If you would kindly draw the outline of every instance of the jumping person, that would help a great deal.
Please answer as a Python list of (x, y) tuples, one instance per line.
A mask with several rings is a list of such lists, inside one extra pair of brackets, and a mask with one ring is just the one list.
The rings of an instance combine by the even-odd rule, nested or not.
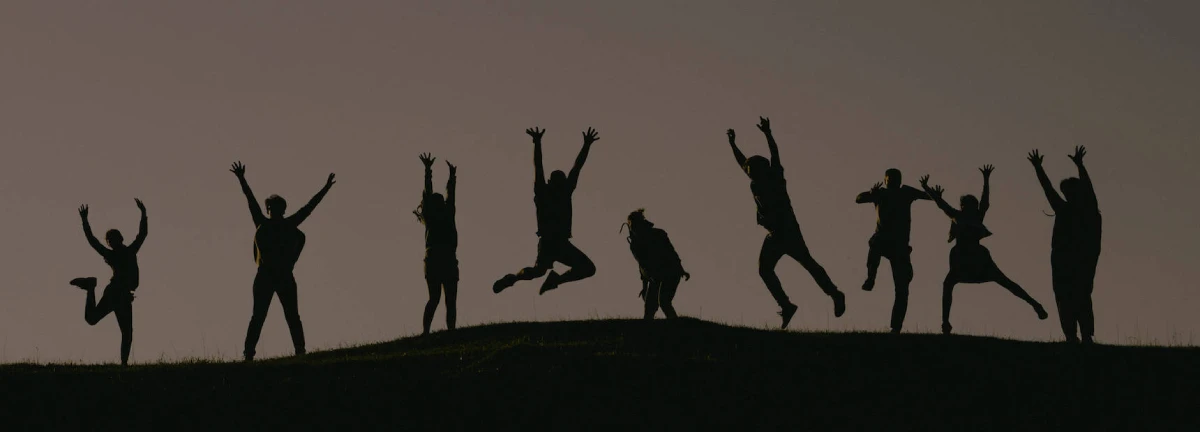
[(989, 179), (995, 167), (987, 165), (979, 169), (985, 178), (981, 200), (972, 195), (963, 195), (960, 200), (960, 209), (953, 208), (942, 197), (944, 190), (941, 186), (929, 187), (929, 175), (920, 178), (920, 184), (924, 190), (952, 221), (948, 242), (957, 242), (950, 252), (950, 268), (943, 285), (942, 333), (951, 334), (950, 313), (952, 302), (952, 292), (956, 284), (963, 283), (976, 284), (990, 282), (997, 283), (1030, 305), (1035, 311), (1039, 319), (1043, 320), (1047, 318), (1047, 313), (1043, 307), (1015, 282), (1008, 278), (997, 266), (987, 248), (980, 243), (982, 239), (992, 235), (982, 222), (990, 206), (989, 195)]
[(297, 285), (292, 271), (303, 249), (306, 239), (304, 233), (297, 228), (313, 211), (335, 182), (335, 175), (331, 173), (325, 185), (305, 206), (289, 217), (284, 217), (287, 202), (279, 195), (272, 195), (266, 199), (267, 216), (264, 215), (245, 178), (245, 166), (238, 162), (233, 164), (231, 170), (237, 177), (243, 192), (247, 199), (252, 219), (256, 227), (254, 242), (255, 261), (258, 267), (253, 286), (253, 310), (246, 336), (244, 354), (246, 362), (253, 360), (257, 343), (273, 296), (278, 294), (290, 332), (296, 355), (303, 355), (305, 351), (304, 334), (298, 310)]
[[(539, 291), (539, 295), (556, 288), (562, 284), (580, 280), (593, 276), (596, 270), (594, 263), (581, 251), (571, 243), (572, 215), (572, 196), (578, 182), (579, 175), (593, 143), (599, 139), (597, 133), (592, 127), (583, 133), (583, 146), (569, 175), (559, 170), (553, 171), (548, 183), (544, 175), (541, 141), (545, 130), (533, 128), (525, 130), (532, 138), (534, 146), (534, 163), (535, 171), (534, 200), (536, 208), (539, 241), (537, 255), (534, 266), (522, 269), (518, 273), (506, 275), (494, 283), (493, 292), (498, 293), (520, 281), (532, 280), (549, 273)], [(556, 261), (570, 266), (570, 270), (560, 275), (551, 268)]]
[(459, 276), (459, 269), (456, 253), (458, 236), (455, 221), (456, 213), (455, 198), (456, 176), (456, 167), (447, 161), (449, 172), (445, 196), (433, 192), (432, 177), (432, 165), (436, 159), (429, 154), (421, 154), (420, 159), (425, 166), (424, 187), (420, 206), (414, 213), (419, 221), (425, 226), (425, 274), (429, 295), (429, 299), (425, 307), (423, 319), (423, 335), (429, 334), (433, 318), (444, 287), (446, 302), (446, 322), (448, 331), (456, 328), (456, 299)]
[(886, 257), (890, 262), (895, 289), (895, 297), (891, 315), (891, 329), (893, 333), (900, 333), (905, 318), (908, 301), (909, 285), (913, 278), (913, 269), (911, 261), (912, 249), (909, 244), (911, 228), (911, 204), (917, 200), (931, 200), (927, 193), (912, 187), (903, 185), (901, 172), (895, 168), (886, 170), (884, 182), (875, 184), (870, 191), (859, 194), (856, 199), (856, 203), (873, 203), (876, 209), (877, 219), (875, 232), (868, 242), (869, 248), (867, 263), (867, 278), (863, 285), (863, 290), (871, 291), (874, 286), (878, 269), (882, 258)]
[(1054, 291), (1061, 326), (1067, 341), (1073, 343), (1080, 342), (1077, 330), (1081, 333), (1083, 343), (1092, 343), (1094, 334), (1094, 317), (1092, 303), (1092, 295), (1096, 270), (1101, 250), (1102, 221), (1093, 184), (1083, 162), (1087, 149), (1079, 145), (1070, 157), (1078, 169), (1079, 177), (1067, 178), (1060, 183), (1062, 197), (1055, 190), (1042, 165), (1043, 157), (1035, 149), (1027, 156), (1035, 169), (1040, 184), (1055, 214), (1055, 221), (1053, 230), (1051, 259)]
[(115, 313), (121, 333), (121, 365), (127, 366), (133, 339), (133, 309), (134, 291), (138, 288), (140, 280), (140, 272), (137, 260), (137, 254), (146, 239), (148, 223), (145, 205), (138, 199), (134, 199), (141, 213), (139, 232), (131, 244), (125, 246), (123, 237), (119, 230), (113, 229), (107, 231), (105, 236), (108, 247), (103, 246), (93, 234), (88, 218), (88, 205), (82, 205), (79, 209), (84, 233), (88, 243), (104, 260), (112, 269), (112, 276), (99, 302), (96, 301), (95, 290), (97, 279), (93, 277), (71, 279), (70, 284), (85, 290), (87, 294), (84, 317), (87, 323), (94, 326), (110, 313)]
[(644, 320), (653, 320), (660, 306), (668, 319), (675, 319), (677, 315), (672, 303), (681, 279), (690, 280), (690, 275), (683, 267), (680, 259), (665, 231), (654, 227), (653, 223), (645, 219), (643, 208), (630, 213), (623, 227), (628, 227), (629, 233), (627, 239), (632, 253), (638, 265), (642, 284), (641, 297), (645, 300)]
[(767, 118), (760, 117), (758, 127), (766, 136), (771, 156), (770, 160), (760, 156), (745, 157), (735, 144), (735, 131), (729, 128), (727, 135), (738, 165), (751, 178), (751, 188), (757, 208), (757, 223), (768, 231), (759, 256), (759, 273), (768, 289), (781, 308), (782, 327), (786, 328), (798, 308), (788, 298), (775, 271), (778, 261), (785, 255), (789, 255), (797, 261), (809, 272), (823, 292), (833, 299), (835, 316), (841, 317), (845, 310), (845, 296), (834, 284), (824, 269), (811, 255), (801, 233), (786, 187), (783, 168), (780, 164), (779, 152)]

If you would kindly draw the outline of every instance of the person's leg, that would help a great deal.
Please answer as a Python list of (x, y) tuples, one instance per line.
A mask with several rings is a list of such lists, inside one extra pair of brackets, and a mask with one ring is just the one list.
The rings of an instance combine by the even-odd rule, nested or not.
[(505, 289), (512, 287), (517, 281), (526, 281), (542, 277), (552, 268), (554, 260), (550, 242), (544, 239), (539, 239), (538, 244), (537, 258), (534, 265), (523, 269), (514, 274), (509, 274), (496, 281), (493, 286), (494, 293), (499, 293)]
[(1095, 331), (1094, 326), (1094, 317), (1092, 296), (1094, 288), (1094, 281), (1096, 269), (1098, 262), (1098, 255), (1095, 255), (1082, 262), (1080, 272), (1076, 286), (1078, 290), (1076, 296), (1076, 312), (1082, 338), (1084, 343), (1092, 343)]
[(133, 317), (132, 302), (128, 301), (124, 301), (115, 307), (114, 311), (121, 333), (121, 361), (123, 366), (127, 367), (133, 341)]
[(909, 287), (913, 277), (913, 268), (911, 262), (910, 255), (906, 247), (903, 254), (899, 253), (889, 259), (893, 277), (895, 289), (895, 296), (891, 316), (891, 329), (893, 333), (900, 333), (906, 316), (909, 293)]
[(788, 239), (785, 247), (787, 254), (793, 258), (798, 262), (809, 272), (823, 292), (830, 296), (834, 302), (834, 311), (835, 317), (839, 317), (843, 315), (845, 310), (845, 297), (843, 293), (838, 290), (824, 269), (812, 256), (803, 239), (799, 234), (795, 234)]
[(298, 309), (298, 295), (296, 282), (293, 275), (288, 275), (280, 280), (280, 285), (277, 292), (290, 333), (296, 356), (306, 354), (303, 328)]
[(1043, 306), (1029, 295), (1024, 289), (1001, 272), (996, 276), (996, 283), (1005, 288), (1017, 297), (1028, 303), (1035, 311), (1039, 319), (1043, 320), (1047, 319), (1048, 315)]
[(275, 282), (272, 278), (260, 271), (255, 277), (253, 285), (253, 297), (252, 316), (248, 328), (244, 346), (244, 358), (247, 360), (252, 360), (255, 354), (256, 346), (260, 336), (263, 325), (265, 321), (274, 292), (273, 285)]
[(99, 322), (116, 308), (116, 292), (109, 293), (112, 287), (111, 285), (105, 288), (104, 294), (98, 302), (96, 301), (95, 288), (87, 290), (85, 309), (85, 321), (90, 325), (95, 325)]
[(445, 295), (446, 324), (448, 330), (454, 330), (456, 327), (456, 312), (457, 294), (458, 280), (457, 276), (449, 280), (448, 280), (443, 283)]
[(943, 283), (942, 308), (942, 330), (943, 334), (950, 334), (952, 330), (952, 327), (950, 323), (950, 315), (952, 304), (953, 294), (953, 290), (958, 281), (952, 274), (948, 274)]
[(1052, 286), (1060, 323), (1066, 342), (1071, 343), (1078, 343), (1076, 309), (1075, 290), (1072, 286), (1075, 278), (1071, 275), (1072, 269), (1068, 260), (1061, 255), (1052, 254)]
[(423, 335), (428, 335), (430, 332), (432, 321), (441, 297), (441, 290), (442, 282), (433, 275), (426, 274), (426, 279), (428, 291), (428, 300), (425, 306), (423, 318)]
[(874, 287), (878, 270), (881, 263), (882, 253), (876, 246), (876, 240), (873, 236), (870, 242), (869, 240), (869, 248), (866, 266), (867, 266), (867, 277), (862, 287), (863, 291), (871, 291)]
[(553, 272), (546, 279), (540, 291), (542, 293), (557, 288), (563, 284), (578, 281), (595, 275), (596, 271), (596, 267), (590, 258), (575, 246), (568, 241), (564, 241), (556, 247), (558, 252), (555, 260), (564, 264), (570, 267), (568, 271), (560, 275)]
[(784, 249), (779, 237), (769, 233), (765, 238), (761, 249), (758, 263), (760, 276), (768, 290), (782, 310), (780, 314), (783, 321), (782, 327), (785, 329), (799, 307), (792, 304), (783, 289), (780, 281), (775, 271), (778, 262), (784, 254)]
[(647, 288), (644, 297), (644, 320), (648, 321), (653, 320), (659, 308), (660, 294), (662, 282), (656, 280), (652, 280), (646, 283)]
[(680, 282), (680, 277), (671, 277), (661, 283), (659, 295), (659, 302), (665, 316), (669, 319), (674, 319), (678, 317), (673, 306), (673, 300)]

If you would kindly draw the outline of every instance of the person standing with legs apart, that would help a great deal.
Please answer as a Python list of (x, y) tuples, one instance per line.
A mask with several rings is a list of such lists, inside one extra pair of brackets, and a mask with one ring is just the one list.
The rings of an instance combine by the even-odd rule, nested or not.
[(886, 170), (884, 182), (875, 184), (869, 191), (859, 194), (856, 199), (856, 203), (873, 203), (877, 213), (877, 221), (874, 235), (870, 238), (867, 265), (867, 278), (862, 287), (864, 291), (871, 291), (874, 286), (877, 272), (883, 257), (890, 261), (895, 290), (895, 296), (890, 323), (892, 333), (900, 333), (906, 314), (910, 283), (913, 278), (910, 241), (911, 223), (911, 206), (914, 201), (932, 199), (927, 193), (912, 187), (903, 185), (901, 172), (895, 168)]
[(325, 185), (305, 206), (289, 217), (284, 217), (287, 202), (279, 195), (272, 195), (265, 200), (268, 215), (264, 215), (245, 178), (245, 166), (239, 162), (233, 164), (231, 170), (237, 177), (248, 204), (256, 230), (254, 240), (254, 256), (258, 267), (253, 286), (253, 311), (246, 337), (244, 355), (246, 361), (253, 361), (255, 350), (272, 298), (278, 294), (290, 332), (296, 355), (303, 355), (305, 351), (304, 334), (298, 310), (297, 285), (292, 271), (303, 249), (306, 239), (304, 233), (298, 229), (299, 225), (308, 218), (335, 182), (335, 175), (331, 173)]
[(105, 237), (108, 247), (103, 246), (94, 235), (88, 220), (88, 205), (83, 205), (79, 208), (84, 234), (90, 246), (102, 257), (112, 270), (112, 276), (99, 302), (96, 301), (95, 290), (97, 283), (97, 277), (87, 277), (72, 279), (70, 284), (85, 290), (87, 294), (85, 309), (85, 321), (90, 325), (95, 325), (110, 313), (115, 313), (121, 334), (121, 365), (127, 367), (133, 339), (133, 309), (134, 291), (138, 288), (140, 281), (140, 271), (137, 259), (137, 255), (147, 236), (148, 221), (145, 205), (138, 199), (134, 199), (141, 213), (139, 232), (132, 243), (125, 245), (122, 234), (116, 229), (107, 230)]
[(432, 179), (432, 165), (436, 159), (429, 154), (421, 154), (420, 159), (424, 165), (424, 187), (420, 206), (414, 213), (419, 221), (425, 226), (425, 274), (429, 295), (429, 299), (425, 307), (423, 318), (423, 335), (429, 334), (434, 315), (444, 288), (446, 300), (446, 322), (448, 331), (456, 328), (456, 299), (459, 276), (458, 260), (456, 256), (457, 240), (455, 195), (456, 179), (456, 167), (447, 161), (449, 172), (445, 196), (433, 192)]
[(751, 188), (757, 208), (757, 223), (768, 231), (759, 256), (759, 273), (768, 289), (781, 308), (782, 327), (786, 328), (798, 308), (789, 300), (775, 272), (778, 261), (785, 255), (791, 256), (809, 272), (823, 292), (831, 297), (834, 303), (834, 313), (836, 317), (842, 316), (845, 310), (845, 296), (834, 284), (824, 269), (811, 255), (802, 235), (786, 187), (786, 183), (777, 145), (770, 128), (769, 119), (761, 117), (758, 127), (766, 136), (771, 156), (770, 160), (758, 155), (746, 159), (735, 143), (735, 131), (731, 128), (726, 133), (739, 167), (751, 178)]
[(963, 195), (960, 200), (961, 209), (956, 209), (949, 205), (942, 197), (944, 190), (941, 186), (929, 187), (929, 175), (920, 178), (920, 183), (925, 192), (930, 195), (938, 206), (952, 221), (948, 242), (957, 242), (950, 252), (950, 268), (943, 285), (942, 333), (951, 334), (950, 313), (952, 302), (952, 291), (958, 283), (976, 284), (990, 282), (995, 282), (1029, 304), (1035, 311), (1040, 320), (1048, 318), (1045, 309), (1015, 282), (1010, 279), (998, 268), (988, 249), (981, 244), (981, 240), (993, 234), (982, 223), (990, 205), (989, 177), (995, 168), (990, 165), (979, 168), (985, 178), (981, 200), (972, 195)]
[[(494, 283), (493, 292), (498, 293), (512, 286), (518, 281), (532, 280), (549, 273), (539, 291), (539, 296), (563, 284), (580, 280), (593, 276), (596, 270), (594, 263), (581, 251), (571, 243), (572, 215), (572, 196), (577, 186), (579, 175), (593, 143), (598, 140), (598, 133), (592, 128), (583, 133), (583, 146), (569, 175), (557, 170), (552, 173), (548, 182), (544, 176), (541, 141), (545, 130), (533, 128), (525, 130), (533, 139), (535, 176), (534, 196), (537, 218), (538, 251), (534, 266), (522, 269), (518, 273), (506, 275)], [(551, 269), (556, 261), (568, 265), (570, 270), (560, 275)]]
[(690, 280), (690, 275), (683, 267), (679, 256), (672, 245), (666, 232), (644, 218), (644, 209), (639, 209), (629, 214), (623, 227), (628, 227), (629, 233), (627, 239), (632, 253), (638, 265), (642, 284), (640, 295), (645, 301), (644, 320), (652, 320), (660, 306), (668, 319), (675, 319), (677, 315), (672, 303), (681, 279)]
[(1092, 343), (1094, 334), (1094, 319), (1092, 297), (1095, 275), (1101, 250), (1102, 221), (1093, 184), (1083, 161), (1086, 151), (1086, 147), (1078, 146), (1070, 157), (1078, 169), (1079, 177), (1067, 178), (1060, 183), (1062, 198), (1054, 189), (1042, 165), (1043, 157), (1035, 149), (1027, 156), (1035, 169), (1040, 184), (1054, 212), (1055, 220), (1053, 229), (1051, 259), (1054, 291), (1061, 325), (1067, 342), (1074, 343), (1081, 342), (1076, 330), (1081, 333), (1083, 343)]

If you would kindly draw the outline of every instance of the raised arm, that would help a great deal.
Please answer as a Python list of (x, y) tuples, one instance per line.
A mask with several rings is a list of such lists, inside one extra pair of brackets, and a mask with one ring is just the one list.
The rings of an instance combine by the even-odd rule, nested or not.
[(245, 178), (245, 173), (246, 169), (244, 164), (239, 161), (234, 163), (230, 171), (236, 175), (239, 181), (242, 190), (247, 199), (253, 221), (256, 226), (261, 225), (266, 219), (261, 208)]
[(1090, 199), (1095, 200), (1095, 193), (1093, 184), (1089, 174), (1083, 163), (1083, 159), (1087, 152), (1085, 146), (1077, 146), (1075, 150), (1075, 154), (1069, 156), (1076, 166), (1078, 170), (1079, 176), (1083, 184)]
[(1035, 168), (1036, 174), (1040, 184), (1052, 208), (1056, 211), (1062, 207), (1065, 203), (1052, 184), (1042, 165), (1045, 156), (1039, 154), (1038, 150), (1035, 149), (1029, 153), (1028, 158)]
[(542, 152), (542, 145), (541, 140), (546, 130), (535, 127), (533, 128), (526, 129), (526, 133), (531, 136), (534, 144), (535, 183), (539, 185), (545, 185), (546, 181), (544, 172)]
[(432, 176), (432, 165), (436, 158), (431, 156), (429, 153), (422, 153), (419, 157), (424, 166), (424, 181), (423, 198), (429, 196), (433, 193)]
[(860, 204), (867, 203), (873, 203), (877, 201), (880, 192), (883, 186), (882, 182), (876, 182), (870, 190), (859, 194), (856, 198), (856, 203)]
[(291, 216), (286, 219), (296, 225), (300, 224), (310, 216), (312, 212), (335, 183), (335, 174), (331, 173), (328, 177), (325, 186), (303, 207)]
[(737, 146), (735, 141), (736, 137), (735, 132), (732, 128), (727, 130), (727, 135), (729, 143), (732, 149), (740, 170), (745, 171), (746, 159), (745, 155), (741, 152)]
[(926, 194), (930, 196), (939, 208), (949, 217), (953, 219), (957, 217), (959, 212), (943, 199), (942, 195), (945, 191), (942, 187), (937, 185), (930, 187), (928, 183), (929, 179), (929, 175), (925, 175), (920, 180), (921, 185)]
[(456, 192), (455, 193), (456, 185), (456, 173), (457, 167), (446, 160), (449, 172), (446, 189), (446, 202), (450, 209), (454, 209)]
[(585, 163), (592, 144), (599, 139), (596, 131), (590, 127), (583, 134), (583, 145), (569, 174), (568, 180), (573, 188), (577, 184), (580, 172)]
[(139, 226), (139, 232), (129, 247), (136, 253), (144, 243), (148, 233), (148, 221), (146, 209), (144, 205), (140, 199), (134, 199), (141, 213), (141, 216)]
[(771, 158), (772, 167), (777, 169), (781, 167), (778, 147), (771, 130), (769, 120), (768, 118), (760, 117), (760, 122), (757, 126), (764, 134), (767, 140)]
[(980, 215), (985, 215), (990, 206), (990, 176), (995, 167), (990, 164), (980, 168), (980, 170), (984, 177), (983, 188), (979, 205)]
[(79, 211), (82, 221), (83, 230), (88, 243), (92, 248), (102, 256), (106, 256), (110, 250), (102, 245), (94, 235), (88, 219), (88, 212), (89, 210), (86, 204), (80, 207)]

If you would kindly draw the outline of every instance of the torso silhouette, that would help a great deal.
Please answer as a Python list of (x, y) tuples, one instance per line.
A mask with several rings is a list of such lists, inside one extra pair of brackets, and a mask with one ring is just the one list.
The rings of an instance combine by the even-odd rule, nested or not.
[(979, 245), (982, 239), (988, 237), (992, 234), (983, 223), (983, 213), (979, 212), (972, 214), (968, 214), (960, 210), (953, 219), (948, 242), (957, 240), (957, 245), (966, 246)]
[(671, 243), (667, 234), (663, 229), (653, 228), (630, 236), (630, 248), (638, 264), (641, 275), (644, 279), (679, 277), (684, 271), (679, 256)]
[(298, 228), (295, 223), (286, 219), (268, 219), (261, 221), (256, 230), (254, 240), (254, 249), (256, 262), (260, 270), (292, 272), (304, 246), (305, 236)]
[(877, 191), (872, 191), (871, 198), (876, 208), (877, 214), (876, 234), (885, 239), (908, 244), (910, 239), (911, 225), (911, 204), (915, 201), (925, 198), (924, 192), (909, 186), (903, 186), (897, 189), (882, 188)]
[(118, 286), (133, 291), (139, 286), (140, 280), (140, 272), (137, 260), (137, 251), (129, 247), (122, 247), (115, 249), (109, 249), (103, 253), (104, 261), (112, 268), (112, 276), (110, 282), (111, 286)]
[(537, 182), (534, 189), (534, 198), (537, 216), (538, 237), (564, 239), (571, 238), (572, 214), (572, 203), (573, 185), (564, 185), (557, 187)]
[(782, 167), (772, 167), (772, 172), (765, 176), (751, 181), (751, 189), (756, 203), (757, 215), (756, 213), (757, 223), (772, 232), (792, 228), (799, 228), (786, 186), (786, 182)]
[(435, 215), (426, 213), (421, 216), (421, 220), (425, 227), (425, 244), (427, 252), (451, 252), (456, 250), (457, 246), (458, 235), (456, 227), (455, 216), (456, 211), (453, 203), (447, 203), (442, 214)]
[(1055, 220), (1052, 237), (1052, 249), (1057, 251), (1072, 250), (1089, 253), (1099, 253), (1102, 233), (1101, 215), (1094, 201), (1088, 202), (1067, 202), (1055, 211)]

